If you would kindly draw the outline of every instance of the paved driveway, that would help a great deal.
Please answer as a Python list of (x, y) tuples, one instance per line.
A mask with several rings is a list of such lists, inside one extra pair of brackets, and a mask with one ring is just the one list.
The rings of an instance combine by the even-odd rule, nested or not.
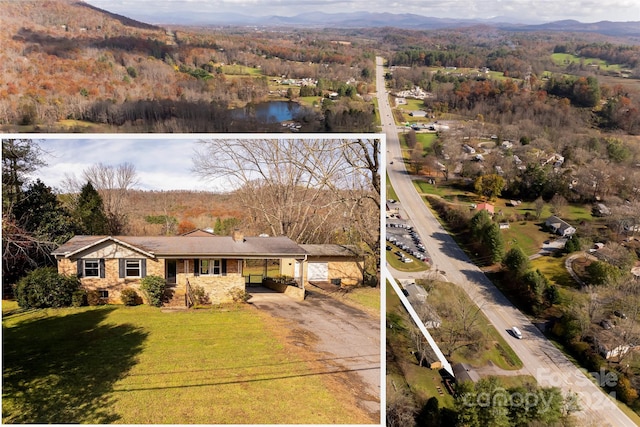
[(324, 363), (326, 373), (335, 374), (339, 381), (352, 391), (359, 406), (371, 415), (376, 424), (380, 418), (380, 401), (381, 351), (380, 320), (364, 312), (311, 289), (303, 302), (296, 301), (289, 297), (263, 288), (246, 289), (253, 297), (248, 301), (255, 307), (274, 316), (285, 320), (289, 333), (287, 339), (291, 344), (315, 353), (314, 362)]

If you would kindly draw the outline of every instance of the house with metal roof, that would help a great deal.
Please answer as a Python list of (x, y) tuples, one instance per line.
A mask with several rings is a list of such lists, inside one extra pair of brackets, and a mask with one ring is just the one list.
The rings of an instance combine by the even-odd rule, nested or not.
[[(245, 293), (248, 275), (244, 270), (251, 260), (253, 265), (264, 265), (263, 273), (257, 273), (263, 278), (269, 274), (282, 275), (284, 266), (281, 260), (286, 259), (305, 264), (308, 254), (302, 247), (287, 237), (246, 237), (235, 231), (232, 236), (216, 236), (204, 230), (200, 230), (180, 236), (95, 236), (79, 235), (72, 238), (53, 252), (58, 264), (58, 273), (78, 276), (84, 289), (98, 291), (105, 302), (120, 303), (120, 292), (126, 288), (138, 289), (142, 279), (149, 275), (164, 277), (171, 294), (186, 299), (190, 288), (201, 287), (212, 303), (230, 302), (240, 293)], [(304, 291), (305, 269), (301, 269), (294, 279), (296, 285)], [(274, 272), (274, 267), (280, 271)]]

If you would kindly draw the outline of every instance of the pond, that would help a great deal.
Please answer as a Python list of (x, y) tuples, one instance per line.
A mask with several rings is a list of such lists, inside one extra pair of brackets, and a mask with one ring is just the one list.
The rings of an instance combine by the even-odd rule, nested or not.
[(292, 120), (304, 109), (299, 103), (284, 101), (271, 101), (257, 104), (250, 104), (243, 108), (231, 110), (233, 118), (253, 117), (260, 122), (265, 123), (277, 123)]

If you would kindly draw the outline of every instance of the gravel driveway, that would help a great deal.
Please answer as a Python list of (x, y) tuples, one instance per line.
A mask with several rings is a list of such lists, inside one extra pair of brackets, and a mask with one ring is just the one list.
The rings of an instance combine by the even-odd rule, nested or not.
[(288, 342), (296, 346), (321, 355), (314, 360), (325, 364), (326, 371), (338, 375), (341, 383), (351, 391), (359, 407), (370, 414), (376, 424), (380, 418), (380, 405), (381, 347), (380, 320), (362, 311), (316, 291), (309, 291), (305, 300), (301, 302), (280, 294), (261, 288), (247, 291), (253, 296), (249, 301), (253, 306), (271, 315), (285, 320), (289, 333), (287, 337)]

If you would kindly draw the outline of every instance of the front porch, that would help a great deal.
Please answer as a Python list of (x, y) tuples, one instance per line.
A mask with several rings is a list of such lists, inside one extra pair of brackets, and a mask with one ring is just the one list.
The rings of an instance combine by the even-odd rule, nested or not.
[(285, 294), (297, 300), (304, 300), (305, 292), (302, 277), (294, 278), (295, 273), (289, 260), (275, 259), (197, 259), (165, 259), (165, 275), (166, 285), (164, 306), (171, 308), (186, 308), (202, 304), (219, 304), (237, 302), (244, 299), (246, 295), (267, 288), (276, 292)]

